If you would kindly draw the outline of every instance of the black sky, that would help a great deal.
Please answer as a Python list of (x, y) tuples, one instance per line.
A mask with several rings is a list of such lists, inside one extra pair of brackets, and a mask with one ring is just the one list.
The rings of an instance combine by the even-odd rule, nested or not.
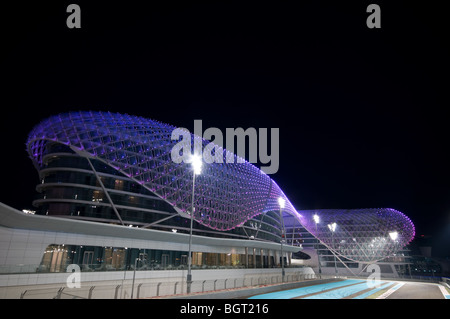
[[(449, 54), (445, 10), (435, 2), (412, 4), (407, 1), (355, 1), (229, 2), (170, 2), (143, 5), (139, 2), (73, 1), (17, 3), (1, 8), (2, 57), (0, 64), (3, 79), (1, 93), (2, 118), (1, 123), (3, 175), (0, 201), (20, 209), (30, 208), (38, 177), (25, 151), (26, 134), (41, 120), (56, 113), (78, 110), (99, 110), (133, 114), (192, 129), (194, 119), (203, 119), (203, 127), (280, 128), (280, 170), (272, 176), (297, 209), (392, 207), (408, 215), (416, 226), (417, 235), (433, 235), (436, 255), (450, 254), (450, 200), (448, 138)], [(367, 5), (374, 2), (381, 6), (382, 29), (370, 29), (366, 27)], [(66, 8), (72, 2), (81, 6), (82, 29), (68, 29)]]

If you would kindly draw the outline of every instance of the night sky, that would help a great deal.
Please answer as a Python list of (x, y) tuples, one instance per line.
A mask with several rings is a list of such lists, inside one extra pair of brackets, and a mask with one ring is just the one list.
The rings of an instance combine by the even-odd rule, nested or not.
[[(195, 118), (203, 120), (203, 128), (280, 128), (280, 168), (276, 174), (271, 175), (297, 209), (390, 207), (399, 210), (411, 218), (416, 227), (416, 236), (432, 236), (434, 256), (450, 255), (449, 115), (449, 56), (446, 10), (433, 3), (412, 4), (408, 1), (341, 1), (241, 2), (170, 2), (143, 5), (139, 2), (81, 1), (12, 3), (1, 8), (1, 95), (2, 177), (0, 201), (19, 209), (31, 208), (38, 176), (26, 152), (25, 144), (29, 131), (44, 118), (62, 112), (81, 110), (109, 111), (142, 116), (192, 130)], [(375, 2), (381, 6), (381, 30), (366, 27), (367, 5)], [(72, 2), (81, 6), (81, 29), (68, 29), (66, 8)]]

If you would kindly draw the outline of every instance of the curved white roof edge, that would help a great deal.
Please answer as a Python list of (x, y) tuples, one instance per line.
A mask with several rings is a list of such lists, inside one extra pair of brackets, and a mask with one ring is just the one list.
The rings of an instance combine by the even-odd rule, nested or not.
[[(134, 228), (102, 223), (39, 215), (27, 214), (0, 202), (0, 226), (16, 229), (23, 229), (43, 231), (50, 231), (90, 235), (101, 236), (110, 236), (122, 238), (170, 242), (187, 244), (189, 240), (189, 234), (177, 233), (147, 229)], [(255, 240), (248, 240), (216, 238), (203, 236), (193, 235), (192, 240), (193, 244), (214, 246), (241, 247), (246, 247), (277, 250), (280, 248), (280, 244)], [(283, 245), (283, 250), (287, 252), (298, 252), (303, 248), (295, 246)]]

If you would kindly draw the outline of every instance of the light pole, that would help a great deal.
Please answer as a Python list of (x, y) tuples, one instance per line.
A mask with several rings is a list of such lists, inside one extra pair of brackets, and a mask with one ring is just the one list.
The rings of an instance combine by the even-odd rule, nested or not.
[[(398, 248), (398, 244), (397, 240), (398, 236), (398, 232), (396, 231), (388, 232), (391, 239), (394, 243), (393, 248), (394, 246), (394, 252), (396, 252), (397, 248)], [(396, 253), (393, 253), (392, 256), (394, 258), (391, 258), (395, 261), (396, 258), (395, 258), (397, 254)]]
[[(332, 224), (328, 224), (328, 228), (331, 230), (332, 234), (332, 247), (334, 244), (334, 233), (336, 229), (337, 224), (334, 221)], [(336, 256), (334, 252), (332, 251), (334, 258), (335, 272), (336, 277), (337, 275), (337, 271)]]
[(392, 231), (394, 232), (390, 232), (389, 235), (391, 239), (395, 242), (398, 237), (398, 232), (396, 231)]
[(187, 284), (187, 293), (191, 293), (192, 276), (191, 272), (192, 258), (191, 254), (192, 244), (193, 216), (194, 214), (194, 202), (195, 180), (195, 176), (200, 174), (201, 173), (202, 161), (200, 156), (194, 154), (194, 155), (191, 156), (191, 163), (193, 170), (193, 178), (192, 195), (192, 199), (190, 219), (190, 231), (189, 242), (188, 263)]
[(282, 215), (282, 210), (285, 206), (285, 200), (281, 197), (279, 197), (278, 200), (279, 205), (280, 209), (280, 220), (282, 229), (281, 232), (282, 232), (281, 239), (281, 256), (282, 276), (282, 282), (284, 282), (285, 276), (284, 262), (283, 247), (283, 243), (285, 236), (285, 232), (284, 221)]
[[(319, 278), (321, 278), (321, 267), (319, 253), (319, 240), (320, 239), (316, 238), (317, 242), (316, 243), (316, 251), (318, 260), (318, 264)], [(316, 214), (314, 214), (313, 218), (315, 223), (316, 231), (316, 237), (318, 237), (317, 230), (317, 225), (320, 221), (320, 217)]]
[(137, 263), (139, 259), (140, 258), (136, 258), (135, 260), (134, 267), (133, 278), (132, 283), (131, 298), (132, 299), (133, 299), (133, 295), (135, 282), (135, 277), (137, 265)]

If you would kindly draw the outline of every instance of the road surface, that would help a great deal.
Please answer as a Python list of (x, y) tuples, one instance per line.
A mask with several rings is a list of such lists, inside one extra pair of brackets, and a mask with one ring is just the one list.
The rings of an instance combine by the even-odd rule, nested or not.
[(389, 295), (386, 299), (446, 299), (442, 293), (437, 284), (426, 283), (412, 282), (406, 282), (405, 284)]
[(389, 299), (449, 299), (450, 297), (445, 289), (437, 284), (417, 282), (406, 282), (382, 280), (373, 285), (373, 282), (369, 282), (361, 279), (347, 279), (334, 282), (314, 285), (293, 289), (289, 289), (251, 296), (250, 299), (367, 299), (365, 298)]

